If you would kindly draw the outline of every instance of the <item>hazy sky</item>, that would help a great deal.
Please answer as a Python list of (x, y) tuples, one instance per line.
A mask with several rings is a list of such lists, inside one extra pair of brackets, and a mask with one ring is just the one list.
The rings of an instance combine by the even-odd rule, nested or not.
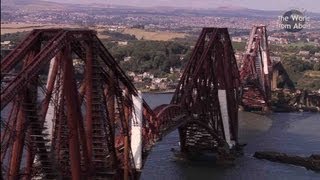
[(228, 6), (241, 7), (253, 9), (270, 10), (288, 10), (293, 8), (315, 12), (320, 13), (320, 0), (46, 0), (49, 1), (61, 2), (76, 3), (100, 3), (111, 4), (124, 5), (144, 7), (151, 6), (162, 6), (183, 7), (206, 8), (213, 8), (223, 6)]

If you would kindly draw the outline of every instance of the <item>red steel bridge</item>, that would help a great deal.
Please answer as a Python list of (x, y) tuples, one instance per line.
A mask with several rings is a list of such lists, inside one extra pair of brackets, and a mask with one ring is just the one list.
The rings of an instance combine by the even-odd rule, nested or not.
[[(303, 107), (306, 109), (310, 108), (316, 111), (320, 111), (320, 96), (315, 92), (308, 92), (305, 90), (300, 90), (296, 89), (294, 84), (280, 61), (275, 60), (271, 61), (270, 56), (270, 51), (268, 45), (268, 39), (266, 26), (261, 25), (259, 26), (254, 26), (250, 34), (246, 51), (241, 62), (240, 73), (241, 84), (240, 91), (240, 104), (244, 110), (264, 111), (274, 110), (288, 109), (286, 111)], [(286, 94), (291, 96), (282, 99), (278, 97), (284, 97)], [(273, 103), (271, 97), (273, 94)]]
[(253, 110), (266, 110), (270, 109), (271, 103), (271, 83), (273, 72), (273, 67), (272, 63), (270, 59), (268, 43), (266, 26), (254, 26), (251, 31), (248, 42), (246, 51), (243, 57), (242, 64), (243, 62), (240, 72), (240, 78), (242, 83), (241, 88), (241, 104), (244, 109)]
[[(270, 95), (270, 80), (269, 76), (270, 68), (265, 27), (255, 27), (251, 35), (245, 62), (241, 72), (239, 72), (227, 28), (203, 28), (195, 47), (170, 104), (161, 105), (152, 110), (144, 100), (128, 78), (92, 30), (52, 29), (34, 30), (9, 54), (1, 62), (1, 153), (1, 178), (10, 180), (23, 179), (71, 179), (75, 180), (86, 179), (138, 179), (149, 152), (154, 144), (164, 136), (175, 129), (179, 130), (181, 151), (185, 153), (200, 152), (214, 152), (224, 156), (238, 145), (238, 105), (242, 96), (246, 99), (253, 93), (258, 92), (259, 105), (268, 106)], [(242, 104), (248, 104), (249, 100), (244, 100)], [(244, 90), (239, 94), (240, 86)]]

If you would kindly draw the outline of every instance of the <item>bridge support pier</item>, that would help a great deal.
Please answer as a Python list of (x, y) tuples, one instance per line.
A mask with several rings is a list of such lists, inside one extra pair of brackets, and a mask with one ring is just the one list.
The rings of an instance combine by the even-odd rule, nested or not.
[(137, 169), (141, 169), (142, 167), (142, 122), (143, 118), (142, 113), (142, 103), (143, 103), (142, 99), (142, 95), (140, 91), (139, 90), (138, 96), (132, 96), (133, 106), (132, 116), (131, 123), (131, 150), (133, 155), (135, 167)]
[(229, 115), (228, 108), (227, 97), (226, 90), (219, 89), (218, 92), (218, 96), (221, 113), (223, 124), (223, 128), (226, 142), (228, 143), (230, 149), (231, 148), (235, 145), (235, 142), (231, 140), (231, 136), (229, 120), (230, 120)]

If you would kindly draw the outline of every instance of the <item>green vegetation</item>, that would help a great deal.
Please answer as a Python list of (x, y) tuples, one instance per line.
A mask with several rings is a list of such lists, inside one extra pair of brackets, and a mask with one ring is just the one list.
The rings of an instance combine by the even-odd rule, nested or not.
[(315, 71), (320, 71), (320, 65), (319, 61), (318, 63), (311, 61), (306, 61), (302, 60), (302, 57), (297, 56), (300, 51), (309, 51), (310, 55), (314, 55), (316, 52), (320, 52), (320, 47), (314, 46), (312, 44), (304, 43), (305, 44), (302, 43), (298, 44), (294, 44), (279, 46), (281, 45), (271, 45), (270, 47), (270, 51), (272, 52), (276, 52), (279, 54), (283, 64), (290, 78), (295, 84), (296, 87), (299, 88), (311, 89), (316, 90), (320, 89), (320, 78), (316, 76), (311, 76), (306, 72)]
[(290, 78), (295, 84), (297, 88), (315, 89), (314, 90), (320, 89), (320, 77), (318, 76), (314, 76), (310, 75), (310, 71), (314, 70), (314, 71), (318, 72), (320, 69), (320, 64), (312, 62), (304, 61), (300, 58), (297, 57), (293, 55), (289, 56), (284, 56), (282, 62)]
[(319, 71), (320, 73), (320, 63), (318, 62), (314, 64), (313, 69), (315, 71)]
[[(179, 76), (177, 73), (169, 74), (171, 68), (183, 68), (186, 63), (189, 59), (197, 39), (195, 36), (187, 36), (184, 38), (177, 38), (172, 41), (161, 41), (137, 40), (135, 36), (127, 34), (124, 34), (117, 32), (106, 31), (101, 33), (110, 37), (109, 39), (103, 40), (104, 44), (117, 61), (125, 71), (132, 71), (136, 73), (150, 72), (156, 76), (154, 77), (166, 77), (170, 80), (175, 82)], [(314, 46), (311, 44), (293, 44), (289, 45), (270, 45), (270, 52), (279, 54), (283, 64), (291, 80), (293, 81), (297, 88), (320, 89), (320, 78), (318, 73), (320, 72), (320, 63), (304, 61), (302, 58), (296, 55), (302, 50), (309, 51), (311, 55), (316, 52), (320, 52), (320, 47)], [(18, 33), (1, 35), (1, 41), (11, 41), (15, 44), (19, 43), (27, 34), (29, 32), (22, 32)], [(246, 42), (232, 42), (234, 50), (243, 51), (245, 50)], [(128, 45), (118, 45), (117, 41), (128, 41)], [(146, 81), (150, 81), (150, 79), (143, 79)]]
[(246, 42), (232, 42), (233, 49), (236, 51), (236, 50), (239, 51), (244, 51), (246, 47)]
[(305, 45), (301, 47), (301, 50), (309, 51), (310, 53), (311, 54), (315, 54), (316, 52), (320, 52), (320, 47), (319, 47), (312, 45)]
[(28, 31), (23, 31), (25, 32), (10, 33), (1, 35), (1, 41), (10, 41), (14, 44), (17, 44), (23, 40), (25, 36), (26, 37), (30, 32)]
[(298, 44), (300, 45), (295, 44), (292, 44), (288, 45), (270, 45), (270, 51), (273, 52), (279, 52), (287, 54), (298, 53), (301, 51), (309, 51), (311, 55), (312, 54), (315, 54), (315, 52), (320, 52), (320, 47), (315, 46), (310, 44)]
[(156, 76), (162, 76), (169, 72), (171, 67), (175, 68), (179, 68), (185, 64), (186, 60), (191, 53), (191, 50), (189, 46), (179, 43), (171, 41), (131, 41), (125, 46), (118, 46), (114, 43), (109, 42), (105, 42), (105, 44), (109, 50), (116, 60), (125, 70), (139, 73), (148, 72), (152, 73)]

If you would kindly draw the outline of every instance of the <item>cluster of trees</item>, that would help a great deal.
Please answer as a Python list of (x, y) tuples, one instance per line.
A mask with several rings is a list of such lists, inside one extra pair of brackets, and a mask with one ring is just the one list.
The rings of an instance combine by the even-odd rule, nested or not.
[(310, 53), (311, 54), (315, 54), (316, 52), (320, 52), (320, 47), (318, 46), (308, 45), (304, 45), (306, 46), (302, 46), (301, 49), (302, 50), (309, 51)]
[(145, 40), (141, 41), (129, 41), (127, 46), (119, 46), (115, 43), (109, 42), (105, 42), (105, 44), (117, 62), (126, 70), (135, 72), (139, 73), (148, 72), (153, 72), (157, 77), (169, 72), (171, 67), (175, 68), (179, 68), (185, 64), (186, 60), (190, 57), (191, 51), (190, 46), (176, 42), (170, 41), (167, 42), (163, 41), (148, 41)]
[(286, 46), (274, 45), (270, 45), (270, 50), (274, 52), (278, 52), (291, 53), (299, 53), (299, 51), (309, 51), (311, 55), (312, 54), (315, 54), (316, 52), (320, 52), (320, 47), (312, 45), (309, 45), (307, 44), (302, 46), (292, 45)]
[(245, 51), (246, 46), (246, 42), (232, 42), (233, 49), (236, 51), (236, 50), (239, 51)]
[(22, 31), (24, 32), (10, 33), (1, 35), (1, 41), (10, 41), (14, 44), (17, 44), (21, 42), (30, 32), (28, 31)]
[(278, 52), (280, 55), (283, 64), (290, 78), (294, 83), (297, 88), (301, 88), (312, 89), (316, 90), (320, 89), (320, 78), (317, 78), (317, 76), (309, 76), (305, 74), (307, 74), (319, 71), (320, 71), (320, 63), (318, 62), (310, 61), (306, 61), (302, 60), (302, 57), (296, 56), (300, 51), (309, 51), (311, 55), (313, 55), (317, 52), (320, 52), (320, 47), (315, 46), (308, 44), (292, 44), (288, 46), (272, 45), (270, 45), (270, 51), (273, 52)]
[(315, 71), (320, 71), (320, 62), (318, 62), (314, 64), (313, 69)]
[[(106, 40), (103, 40), (104, 44), (124, 70), (136, 72), (138, 73), (149, 72), (153, 73), (156, 76), (163, 76), (170, 72), (170, 68), (181, 68), (187, 61), (190, 57), (192, 48), (191, 50), (190, 44), (194, 44), (187, 39), (183, 39), (172, 41), (157, 41), (137, 40), (134, 35), (123, 34), (119, 32), (105, 31), (101, 33), (104, 35), (108, 35), (110, 38)], [(14, 44), (18, 44), (29, 32), (17, 32), (19, 33), (7, 34), (1, 35), (1, 41), (11, 40)], [(124, 46), (118, 45), (116, 41), (128, 41), (128, 45)], [(127, 58), (127, 61), (123, 60)]]
[(292, 55), (293, 56), (284, 56), (283, 60), (282, 62), (290, 78), (295, 84), (298, 88), (305, 88), (316, 89), (314, 90), (320, 89), (320, 78), (312, 77), (306, 77), (305, 74), (308, 71), (320, 71), (320, 64), (318, 61), (317, 63), (313, 62), (304, 61), (300, 58)]
[[(104, 44), (125, 71), (132, 71), (137, 73), (150, 72), (159, 77), (166, 75), (170, 72), (170, 68), (183, 68), (186, 63), (190, 58), (192, 51), (192, 46), (196, 43), (196, 38), (192, 36), (180, 39), (176, 39), (173, 41), (157, 41), (137, 40), (135, 36), (116, 32), (106, 31), (101, 34), (110, 36), (109, 40), (103, 40)], [(320, 47), (308, 45), (300, 46), (284, 46), (270, 45), (271, 52), (279, 52), (283, 54), (281, 58), (284, 66), (290, 77), (297, 87), (302, 88), (307, 88), (319, 89), (320, 87), (319, 79), (307, 77), (307, 80), (304, 75), (306, 71), (320, 71), (320, 63), (304, 61), (293, 54), (297, 53), (302, 50), (310, 51), (310, 53), (320, 52)], [(1, 35), (1, 40), (4, 41), (8, 40), (13, 42), (16, 44), (20, 42), (29, 32), (20, 32), (18, 33)], [(245, 42), (233, 42), (233, 48), (242, 52), (245, 48)], [(118, 45), (116, 41), (128, 41), (128, 45), (124, 46)], [(176, 77), (172, 77), (171, 78), (176, 79)]]

